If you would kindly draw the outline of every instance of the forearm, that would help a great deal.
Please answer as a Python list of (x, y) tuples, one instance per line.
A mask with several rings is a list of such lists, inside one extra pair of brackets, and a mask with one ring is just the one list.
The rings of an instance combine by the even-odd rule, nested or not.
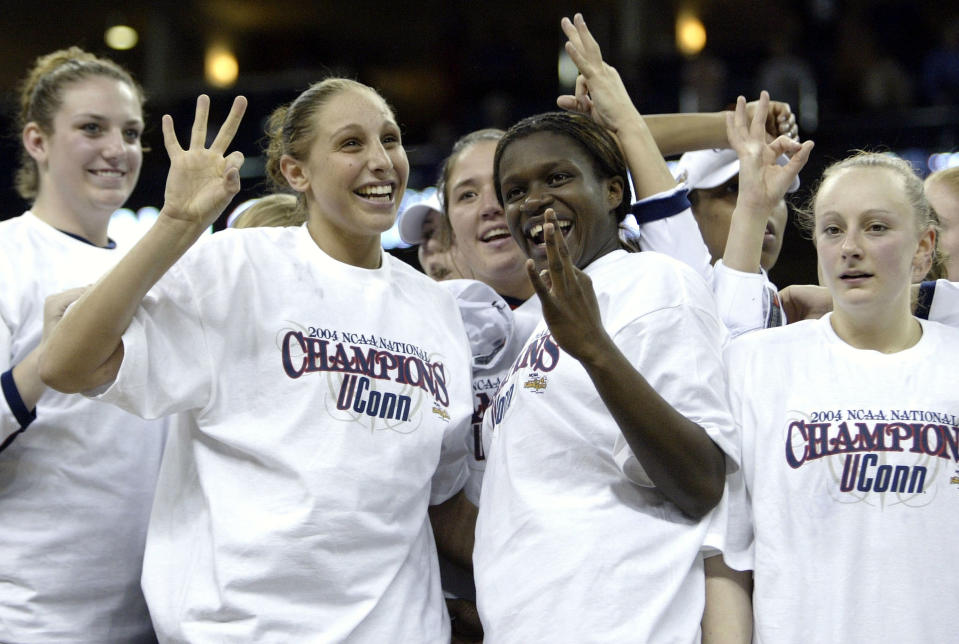
[(759, 272), (763, 240), (768, 219), (772, 209), (759, 207), (743, 202), (742, 197), (737, 203), (731, 218), (729, 231), (723, 257), (723, 263), (729, 268), (748, 273), (754, 273)]
[(40, 361), (40, 375), (43, 381), (55, 389), (69, 393), (88, 390), (111, 381), (115, 376), (122, 358), (121, 338), (146, 293), (198, 238), (203, 229), (165, 216), (162, 212), (156, 223), (128, 254), (74, 304), (52, 332)]
[(629, 119), (618, 128), (616, 133), (632, 177), (634, 189), (634, 197), (638, 199), (671, 189), (676, 183), (648, 126), (642, 116), (635, 112), (634, 117)]
[(750, 572), (734, 571), (726, 566), (720, 555), (705, 559), (706, 584), (705, 591), (705, 607), (702, 623), (702, 644), (749, 644), (752, 640), (753, 621), (751, 596), (752, 592), (752, 576)]
[(35, 409), (37, 402), (47, 387), (40, 378), (39, 369), (39, 361), (40, 351), (39, 347), (31, 351), (20, 363), (13, 367), (12, 372), (13, 381), (24, 405), (29, 410)]
[(662, 155), (673, 156), (689, 151), (712, 148), (725, 148), (729, 146), (726, 135), (724, 111), (710, 113), (683, 113), (646, 115), (644, 118), (653, 138)]
[(609, 338), (603, 350), (596, 352), (592, 358), (581, 361), (610, 413), (622, 432), (628, 445), (657, 489), (689, 516), (696, 518), (703, 516), (718, 503), (722, 493), (725, 470), (725, 460), (722, 452), (701, 427), (685, 417), (670, 405), (631, 364)]
[(466, 497), (465, 492), (461, 491), (440, 505), (429, 506), (429, 515), (438, 551), (448, 559), (466, 570), (472, 570), (472, 555), (474, 544), (475, 527), (478, 510)]

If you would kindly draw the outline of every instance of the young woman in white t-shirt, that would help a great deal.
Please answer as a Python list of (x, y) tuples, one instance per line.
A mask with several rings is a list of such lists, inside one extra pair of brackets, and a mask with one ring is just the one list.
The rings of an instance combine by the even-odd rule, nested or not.
[[(920, 180), (906, 161), (883, 154), (859, 153), (828, 167), (816, 191), (807, 222), (818, 252), (820, 275), (832, 298), (832, 312), (823, 317), (749, 335), (733, 342), (726, 351), (731, 409), (740, 427), (741, 470), (730, 475), (724, 560), (737, 574), (712, 558), (704, 642), (750, 642), (792, 642), (825, 641), (860, 642), (948, 641), (954, 637), (952, 625), (941, 619), (941, 598), (959, 595), (959, 580), (940, 557), (954, 549), (954, 535), (959, 527), (959, 498), (956, 473), (959, 462), (959, 402), (953, 371), (959, 356), (959, 329), (916, 318), (911, 310), (912, 275), (926, 264), (935, 244), (935, 223)], [(741, 198), (768, 176), (761, 171), (741, 178)]]
[(143, 93), (128, 71), (112, 61), (73, 47), (39, 57), (20, 87), (18, 123), (22, 143), (15, 187), (30, 209), (0, 224), (0, 526), (0, 641), (137, 642), (155, 639), (139, 583), (147, 526), (164, 440), (163, 421), (150, 422), (116, 408), (48, 389), (39, 378), (38, 366), (44, 343), (44, 303), (47, 298), (52, 319), (123, 256), (127, 249), (109, 237), (110, 216), (126, 202), (137, 182), (142, 163)]
[(87, 392), (143, 415), (184, 411), (190, 417), (168, 441), (144, 564), (143, 586), (159, 637), (176, 640), (301, 641), (326, 640), (447, 642), (450, 637), (426, 506), (448, 500), (466, 481), (464, 438), (470, 415), (469, 347), (454, 299), (425, 276), (383, 252), (379, 235), (392, 226), (410, 170), (393, 111), (374, 89), (347, 79), (329, 79), (313, 85), (271, 117), (267, 173), (296, 195), (309, 220), (304, 226), (227, 230), (193, 244), (237, 192), (242, 154), (226, 152), (244, 111), (245, 100), (239, 97), (209, 148), (205, 148), (208, 99), (200, 96), (188, 150), (180, 149), (170, 117), (164, 117), (163, 132), (171, 163), (165, 203), (155, 226), (119, 265), (79, 300), (58, 325), (40, 364), (43, 377), (59, 389)]

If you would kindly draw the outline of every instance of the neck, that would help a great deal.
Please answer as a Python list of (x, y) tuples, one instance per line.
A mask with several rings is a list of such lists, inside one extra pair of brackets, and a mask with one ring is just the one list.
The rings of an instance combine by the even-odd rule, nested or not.
[(351, 235), (341, 230), (331, 230), (316, 218), (311, 218), (307, 224), (307, 228), (313, 240), (327, 255), (340, 262), (361, 268), (372, 269), (380, 268), (382, 262), (382, 251), (380, 235)]
[(914, 318), (908, 308), (896, 307), (897, 314), (880, 314), (854, 313), (837, 306), (834, 301), (835, 310), (830, 318), (831, 327), (843, 341), (858, 349), (867, 349), (889, 354), (905, 350), (915, 345), (922, 336), (922, 329), (918, 320)]
[(522, 279), (511, 280), (496, 284), (490, 284), (494, 291), (503, 296), (509, 297), (521, 300), (527, 300), (534, 294), (534, 290), (525, 272), (525, 265), (523, 271), (518, 277)]
[(40, 192), (30, 209), (36, 217), (53, 227), (79, 236), (98, 246), (106, 246), (108, 242), (107, 229), (112, 212), (99, 211), (94, 213), (80, 214), (70, 209), (69, 205), (62, 203), (48, 193)]

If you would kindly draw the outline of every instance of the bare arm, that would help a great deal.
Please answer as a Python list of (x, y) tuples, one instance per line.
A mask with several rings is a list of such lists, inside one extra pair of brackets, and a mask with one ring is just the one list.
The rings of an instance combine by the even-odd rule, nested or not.
[(437, 547), (439, 553), (466, 570), (472, 570), (472, 556), (474, 544), (474, 538), (478, 509), (467, 498), (465, 492), (461, 491), (443, 503), (429, 507), (429, 515)]
[[(812, 140), (802, 144), (782, 135), (770, 143), (766, 142), (764, 125), (770, 97), (764, 90), (761, 94), (758, 108), (751, 119), (747, 116), (745, 99), (740, 95), (735, 112), (727, 117), (727, 135), (740, 160), (739, 193), (731, 221), (723, 261), (726, 266), (735, 270), (754, 273), (759, 271), (763, 239), (767, 221), (773, 209), (784, 196), (787, 190), (808, 159), (813, 146)], [(786, 165), (780, 166), (776, 160), (783, 154), (791, 157)]]
[(53, 332), (40, 361), (40, 377), (51, 387), (69, 393), (88, 390), (107, 383), (116, 377), (123, 355), (122, 336), (145, 294), (187, 250), (222, 211), (239, 189), (239, 168), (244, 158), (238, 151), (224, 156), (236, 132), (246, 106), (245, 98), (237, 97), (226, 120), (209, 149), (205, 147), (209, 98), (202, 95), (198, 100), (189, 149), (183, 150), (178, 143), (171, 118), (165, 114), (162, 124), (165, 145), (171, 161), (165, 193), (165, 202), (156, 223), (127, 255), (77, 301)]
[(548, 266), (543, 277), (536, 273), (532, 260), (527, 261), (528, 275), (542, 303), (544, 317), (556, 342), (582, 364), (631, 449), (658, 490), (689, 516), (699, 519), (718, 503), (723, 489), (726, 460), (721, 450), (698, 424), (688, 419), (670, 405), (634, 367), (618, 348), (603, 327), (597, 302), (590, 278), (571, 264), (568, 250), (552, 209), (547, 209), (545, 232)]
[(753, 621), (752, 614), (752, 575), (749, 571), (741, 572), (730, 569), (724, 562), (720, 555), (705, 559), (706, 585), (705, 608), (702, 623), (702, 644), (749, 644), (752, 640)]

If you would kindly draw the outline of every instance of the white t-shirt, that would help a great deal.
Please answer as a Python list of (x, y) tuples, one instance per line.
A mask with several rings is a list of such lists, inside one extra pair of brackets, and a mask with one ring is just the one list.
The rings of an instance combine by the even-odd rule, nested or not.
[[(490, 437), (474, 555), (478, 603), (488, 642), (606, 642), (661, 641), (698, 642), (705, 583), (700, 552), (708, 521), (692, 521), (654, 488), (638, 485), (623, 472), (637, 469), (635, 456), (616, 454), (622, 434), (580, 363), (557, 347), (543, 322), (531, 336), (494, 399), (484, 419), (484, 437)], [(728, 442), (733, 429), (726, 402), (721, 350), (725, 334), (706, 284), (683, 264), (660, 254), (614, 251), (586, 267), (596, 292), (604, 326), (623, 353), (665, 399), (722, 445)]]
[[(758, 273), (747, 273), (726, 267), (721, 259), (712, 264), (709, 252), (690, 208), (676, 214), (640, 225), (640, 247), (644, 250), (650, 250), (663, 253), (682, 261), (699, 273), (711, 287), (716, 298), (720, 316), (733, 338), (753, 330), (786, 325), (786, 320), (778, 295), (778, 290), (761, 267)], [(646, 203), (654, 204), (658, 200), (672, 197), (677, 191), (684, 190), (681, 185), (674, 189), (646, 198), (633, 206), (634, 210)]]
[(449, 625), (441, 593), (427, 504), (442, 502), (463, 487), (467, 474), (464, 444), (471, 411), (469, 346), (453, 297), (422, 274), (384, 253), (381, 268), (369, 270), (337, 262), (318, 248), (305, 227), (226, 230), (199, 242), (148, 293), (123, 338), (125, 354), (118, 377), (102, 398), (145, 416), (187, 411), (191, 421), (177, 425), (165, 452), (144, 562), (143, 587), (161, 639), (192, 642), (449, 641)]
[(959, 389), (954, 372), (959, 361), (959, 329), (923, 321), (923, 336), (915, 346), (894, 354), (855, 349), (840, 339), (831, 328), (830, 316), (742, 337), (727, 349), (731, 408), (742, 424), (742, 467), (731, 479), (729, 540), (724, 555), (731, 567), (754, 570), (754, 607), (757, 641), (772, 643), (842, 642), (847, 643), (955, 642), (955, 598), (959, 596), (959, 579), (954, 564), (959, 524)]
[[(0, 443), (11, 441), (0, 453), (0, 641), (28, 643), (68, 642), (88, 643), (153, 641), (153, 632), (139, 584), (146, 531), (164, 441), (163, 421), (148, 422), (104, 403), (47, 389), (40, 397), (33, 422), (21, 417), (26, 410), (15, 387), (0, 397)], [(72, 288), (93, 283), (125, 253), (125, 248), (101, 248), (61, 233), (29, 212), (0, 223), (0, 372), (8, 372), (40, 343), (45, 297)], [(20, 419), (11, 409), (19, 403)], [(21, 420), (30, 423), (21, 434)]]
[(473, 357), (472, 381), (474, 409), (472, 419), (472, 432), (468, 438), (469, 464), (470, 474), (464, 489), (466, 497), (478, 507), (486, 459), (482, 439), (482, 424), (484, 413), (515, 359), (541, 318), (541, 309), (539, 299), (534, 295), (514, 309), (488, 285), (474, 280), (448, 280), (439, 283), (455, 296), (470, 340)]

